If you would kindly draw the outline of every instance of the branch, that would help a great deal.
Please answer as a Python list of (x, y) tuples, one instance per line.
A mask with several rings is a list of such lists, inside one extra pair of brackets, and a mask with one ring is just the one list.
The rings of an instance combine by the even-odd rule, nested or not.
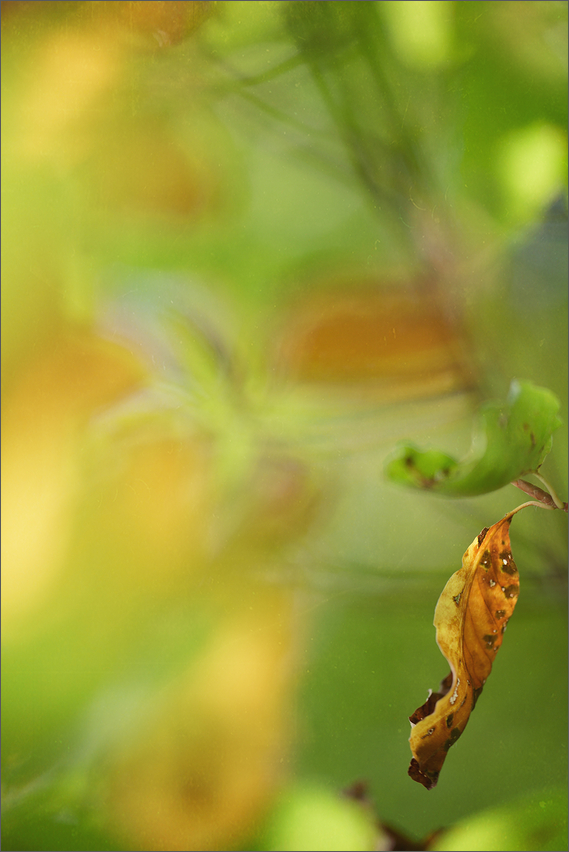
[(568, 504), (555, 499), (552, 495), (543, 490), (537, 486), (530, 483), (522, 479), (519, 479), (510, 483), (532, 497), (540, 504), (547, 508), (554, 509), (559, 508), (566, 512), (568, 511)]

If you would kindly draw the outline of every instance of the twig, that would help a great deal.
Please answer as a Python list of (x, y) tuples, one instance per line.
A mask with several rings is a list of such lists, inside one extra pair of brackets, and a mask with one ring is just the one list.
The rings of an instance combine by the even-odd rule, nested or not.
[[(523, 505), (534, 505), (550, 509), (561, 509), (568, 512), (568, 503), (563, 503), (552, 493), (548, 493), (537, 486), (522, 479), (519, 479), (510, 483), (527, 494), (535, 498), (535, 502)], [(549, 488), (541, 476), (535, 475)]]
[(555, 504), (558, 508), (562, 509), (567, 512), (567, 506), (568, 504), (561, 501), (552, 487), (547, 481), (540, 473), (536, 472), (535, 477), (539, 479), (545, 487), (551, 496)]

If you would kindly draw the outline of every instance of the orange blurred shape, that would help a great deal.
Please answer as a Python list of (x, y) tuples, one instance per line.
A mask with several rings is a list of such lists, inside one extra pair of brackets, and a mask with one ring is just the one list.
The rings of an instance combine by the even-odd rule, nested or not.
[(216, 6), (216, 2), (199, 2), (199, 0), (133, 0), (125, 0), (96, 2), (89, 4), (95, 7), (102, 6), (108, 13), (142, 33), (154, 35), (160, 46), (178, 43), (186, 36), (194, 31), (209, 17)]
[(77, 331), (52, 339), (50, 348), (30, 360), (18, 375), (11, 377), (9, 389), (5, 394), (2, 417), (2, 610), (3, 616), (17, 616), (41, 600), (58, 568), (69, 538), (74, 501), (78, 485), (78, 455), (82, 430), (89, 416), (141, 384), (144, 375), (141, 365), (122, 347), (99, 338), (88, 331)]
[(87, 18), (95, 25), (103, 21), (113, 22), (140, 34), (152, 36), (151, 44), (162, 47), (180, 42), (183, 38), (192, 33), (215, 11), (216, 3), (211, 0), (91, 0), (87, 3), (60, 0), (1, 0), (1, 10), (3, 23), (17, 22), (19, 26), (28, 21), (33, 25), (37, 25), (38, 20), (57, 22), (63, 18)]
[(104, 209), (121, 211), (125, 213), (160, 214), (194, 218), (214, 208), (220, 195), (213, 169), (209, 167), (206, 157), (198, 151), (186, 151), (162, 128), (150, 122), (132, 122), (127, 125), (111, 126), (109, 135), (95, 138), (96, 142), (86, 166), (92, 201)]
[(249, 833), (255, 830), (280, 782), (289, 734), (289, 699), (294, 677), (292, 602), (287, 592), (249, 584), (245, 576), (230, 605), (236, 612), (224, 619), (195, 667), (175, 680), (159, 695), (146, 719), (110, 758), (110, 791), (107, 802), (112, 822), (132, 848), (145, 850), (232, 849)]
[(279, 364), (284, 373), (301, 382), (367, 386), (412, 396), (464, 387), (466, 380), (462, 362), (460, 329), (444, 315), (428, 286), (412, 292), (399, 288), (357, 284), (340, 289), (332, 285), (326, 292), (305, 298), (292, 309), (282, 333), (278, 354)]
[[(204, 17), (203, 4), (187, 2), (152, 3), (91, 2), (77, 5), (87, 8), (67, 25), (52, 27), (40, 38), (31, 40), (28, 52), (22, 48), (17, 68), (6, 84), (6, 91), (13, 96), (9, 152), (26, 168), (44, 161), (55, 165), (60, 176), (85, 178), (92, 200), (113, 209), (165, 212), (183, 216), (199, 214), (218, 197), (220, 186), (213, 179), (216, 169), (209, 165), (211, 159), (194, 138), (185, 146), (173, 139), (163, 115), (158, 121), (145, 117), (145, 110), (134, 110), (133, 103), (141, 94), (129, 91), (130, 65), (139, 43), (128, 34), (137, 31), (137, 24), (167, 26), (170, 19), (177, 21), (182, 16), (185, 22)], [(18, 45), (18, 31), (15, 27), (13, 43)], [(166, 33), (160, 29), (157, 38), (166, 38)]]
[(83, 4), (77, 0), (1, 0), (0, 7), (3, 25), (6, 21), (17, 21), (20, 26), (22, 21), (27, 19), (37, 21), (38, 17), (46, 18), (55, 14), (60, 15), (62, 12), (67, 13), (75, 11)]

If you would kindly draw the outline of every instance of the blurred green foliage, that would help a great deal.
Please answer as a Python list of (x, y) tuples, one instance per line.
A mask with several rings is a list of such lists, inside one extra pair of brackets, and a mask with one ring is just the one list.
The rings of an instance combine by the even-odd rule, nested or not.
[[(441, 673), (431, 620), (438, 594), (475, 534), (520, 501), (511, 489), (452, 503), (398, 490), (382, 477), (384, 459), (402, 437), (461, 457), (469, 446), (472, 413), (482, 400), (504, 397), (512, 378), (549, 388), (561, 401), (562, 423), (543, 471), (563, 499), (567, 493), (567, 153), (566, 2), (171, 2), (2, 3), (3, 690), (3, 847), (14, 849), (332, 848), (334, 837), (343, 848), (392, 848), (383, 821), (420, 840), (441, 827), (437, 848), (488, 848), (476, 825), (492, 810), (498, 848), (553, 848), (566, 815), (558, 794), (566, 786), (567, 715), (566, 528), (561, 513), (524, 512), (511, 542), (522, 582), (520, 599), (490, 684), (436, 791), (429, 793), (408, 780), (408, 715)], [(371, 798), (362, 810), (339, 793), (362, 778)], [(522, 795), (536, 803), (510, 831)]]

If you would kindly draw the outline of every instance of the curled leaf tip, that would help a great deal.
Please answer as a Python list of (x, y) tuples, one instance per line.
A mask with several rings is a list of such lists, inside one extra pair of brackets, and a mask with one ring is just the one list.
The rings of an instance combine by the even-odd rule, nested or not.
[(558, 399), (550, 391), (527, 382), (513, 381), (507, 399), (501, 402), (488, 402), (481, 409), (475, 425), (471, 449), (465, 458), (460, 461), (438, 450), (422, 450), (410, 443), (401, 443), (386, 462), (385, 473), (392, 481), (415, 489), (426, 490), (446, 496), (459, 497), (475, 496), (496, 490), (528, 473), (537, 472), (552, 446), (552, 433), (560, 424)]

